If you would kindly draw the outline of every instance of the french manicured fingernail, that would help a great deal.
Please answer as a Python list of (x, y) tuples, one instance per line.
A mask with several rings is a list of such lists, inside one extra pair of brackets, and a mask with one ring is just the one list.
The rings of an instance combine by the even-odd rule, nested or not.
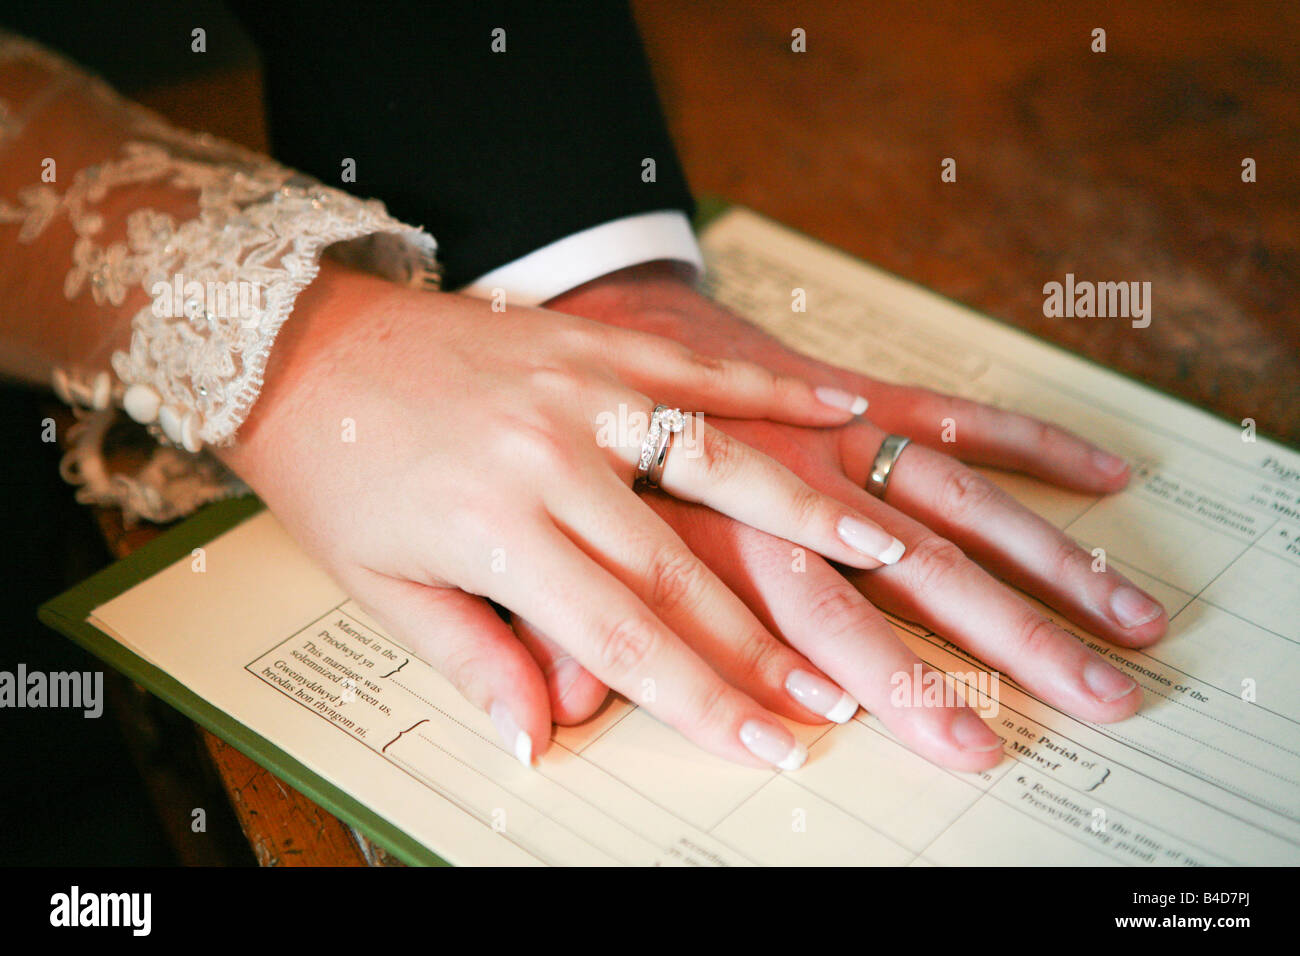
[(1101, 660), (1090, 660), (1085, 665), (1083, 671), (1084, 682), (1097, 699), (1104, 703), (1114, 702), (1130, 693), (1138, 686), (1133, 680)]
[(508, 706), (500, 702), (494, 702), (490, 709), (489, 714), (493, 723), (506, 746), (525, 767), (532, 767), (532, 743), (531, 738), (516, 722)]
[(989, 752), (999, 749), (1003, 746), (1003, 741), (972, 710), (962, 709), (955, 714), (950, 727), (950, 731), (959, 748), (967, 752)]
[(784, 770), (795, 770), (802, 766), (807, 757), (807, 749), (794, 738), (790, 732), (780, 725), (756, 720), (748, 720), (741, 726), (739, 736), (745, 747), (756, 756)]
[(807, 709), (837, 724), (844, 724), (858, 711), (858, 703), (853, 697), (831, 682), (817, 675), (799, 670), (793, 670), (786, 678), (785, 687), (790, 696)]
[(852, 516), (845, 516), (837, 523), (837, 531), (842, 540), (852, 548), (887, 565), (895, 564), (904, 553), (905, 547), (902, 542), (895, 538), (878, 525)]
[(868, 401), (864, 396), (855, 395), (837, 388), (822, 386), (814, 389), (815, 396), (823, 403), (838, 409), (850, 411), (853, 415), (861, 415), (866, 411), (869, 405)]
[(1117, 588), (1112, 594), (1110, 600), (1111, 609), (1119, 623), (1126, 628), (1134, 628), (1150, 622), (1160, 616), (1163, 610), (1162, 606), (1147, 594), (1130, 585), (1124, 585)]
[(1092, 463), (1097, 470), (1109, 476), (1116, 476), (1120, 474), (1127, 468), (1127, 464), (1122, 458), (1096, 448), (1092, 453)]

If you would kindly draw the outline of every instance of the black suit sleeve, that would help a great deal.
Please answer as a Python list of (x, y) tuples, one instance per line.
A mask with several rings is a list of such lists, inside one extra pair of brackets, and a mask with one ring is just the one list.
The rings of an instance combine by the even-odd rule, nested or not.
[[(625, 2), (510, 2), (401, 0), (383, 4), (313, 0), (235, 0), (234, 5), (262, 52), (272, 148), (279, 161), (358, 194), (383, 200), (396, 217), (426, 227), (438, 240), (450, 289), (564, 236), (618, 217), (659, 209), (693, 210), (691, 197), (661, 113), (635, 23)], [(344, 159), (356, 160), (356, 183), (339, 182)], [(492, 50), (495, 30), (504, 30), (505, 53)], [(643, 178), (644, 160), (654, 160), (655, 182)]]

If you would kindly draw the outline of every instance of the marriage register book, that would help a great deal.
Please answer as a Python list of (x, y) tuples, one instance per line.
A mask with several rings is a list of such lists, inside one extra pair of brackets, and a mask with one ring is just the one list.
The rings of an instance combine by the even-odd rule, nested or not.
[[(740, 208), (713, 219), (702, 234), (710, 294), (805, 353), (885, 379), (922, 385), (1049, 418), (1132, 461), (1133, 481), (1123, 493), (1101, 498), (1057, 490), (1018, 476), (986, 471), (993, 480), (1161, 600), (1171, 614), (1168, 637), (1143, 651), (1113, 647), (1061, 621), (1139, 682), (1145, 700), (1138, 714), (1117, 724), (1094, 724), (1063, 714), (1003, 677), (990, 724), (1006, 741), (1002, 763), (985, 773), (951, 773), (909, 752), (864, 710), (844, 725), (788, 725), (810, 751), (806, 765), (794, 772), (739, 767), (700, 751), (649, 714), (616, 695), (586, 724), (558, 730), (536, 768), (525, 769), (499, 741), (489, 719), (363, 612), (291, 540), (274, 517), (251, 498), (216, 505), (42, 608), (42, 617), (410, 863), (718, 865), (813, 864), (959, 865), (964, 864), (1204, 865), (1300, 864), (1300, 455), (927, 292)], [(893, 620), (898, 635), (935, 669), (959, 676), (977, 669), (961, 648), (909, 621)], [(795, 288), (804, 289), (807, 311), (791, 309)]]

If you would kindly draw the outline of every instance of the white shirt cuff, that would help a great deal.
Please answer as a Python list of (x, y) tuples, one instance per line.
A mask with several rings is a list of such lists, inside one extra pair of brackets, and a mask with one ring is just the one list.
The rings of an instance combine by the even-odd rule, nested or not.
[(508, 304), (535, 306), (596, 278), (627, 267), (657, 260), (673, 260), (690, 264), (698, 273), (703, 271), (702, 255), (687, 217), (681, 210), (664, 210), (629, 216), (598, 225), (565, 237), (489, 272), (459, 291), (480, 298), (491, 298), (497, 289), (504, 290)]

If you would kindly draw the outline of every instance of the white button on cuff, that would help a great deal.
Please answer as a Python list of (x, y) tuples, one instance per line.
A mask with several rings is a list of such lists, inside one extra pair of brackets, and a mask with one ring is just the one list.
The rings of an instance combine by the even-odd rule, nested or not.
[(188, 452), (197, 453), (203, 447), (203, 443), (198, 436), (199, 422), (197, 415), (191, 412), (185, 415), (180, 427), (181, 439), (181, 444)]
[(158, 422), (167, 438), (174, 443), (180, 444), (182, 435), (181, 430), (182, 421), (179, 412), (172, 406), (161, 406), (158, 415)]
[(143, 424), (149, 424), (158, 418), (161, 404), (161, 397), (150, 385), (136, 384), (128, 388), (123, 397), (123, 406), (128, 415), (134, 420)]

